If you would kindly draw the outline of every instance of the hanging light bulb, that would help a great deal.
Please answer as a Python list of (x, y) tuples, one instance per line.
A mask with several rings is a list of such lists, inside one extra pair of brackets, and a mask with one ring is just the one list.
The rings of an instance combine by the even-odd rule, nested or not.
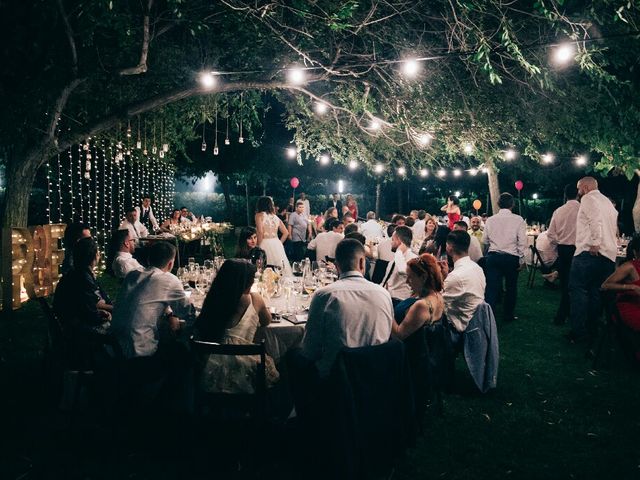
[(167, 152), (169, 151), (169, 145), (168, 143), (164, 143), (162, 146), (162, 151), (166, 153)]
[(470, 143), (466, 143), (463, 148), (465, 154), (470, 155), (473, 153), (474, 149), (472, 144)]
[(138, 150), (142, 148), (141, 134), (140, 123), (140, 116), (138, 116), (138, 127), (137, 134), (136, 149), (138, 149)]
[(439, 171), (438, 169), (438, 175), (440, 178), (444, 178), (446, 175), (446, 171), (444, 169), (440, 169)]
[(454, 169), (453, 172), (454, 177), (460, 177), (462, 173), (460, 169)]
[(507, 149), (504, 153), (504, 156), (505, 160), (510, 161), (515, 159), (517, 155), (517, 152), (513, 149), (509, 148), (511, 149)]
[(554, 63), (560, 65), (564, 65), (568, 63), (574, 59), (575, 55), (575, 48), (574, 44), (569, 43), (565, 43), (557, 47), (553, 52), (553, 57)]
[(299, 67), (295, 66), (287, 69), (287, 78), (288, 82), (294, 85), (300, 85), (304, 83), (306, 78), (305, 71)]
[(127, 138), (131, 138), (131, 131), (132, 133), (130, 122), (130, 118), (128, 121), (128, 125), (126, 130), (126, 134)]
[(214, 145), (213, 151), (213, 155), (216, 156), (219, 154), (219, 149), (217, 145), (215, 147)]
[(400, 176), (405, 176), (406, 174), (406, 168), (404, 167), (399, 167), (397, 171)]
[(402, 71), (405, 77), (410, 78), (415, 78), (418, 74), (420, 70), (420, 64), (417, 60), (413, 59), (408, 60), (404, 61), (402, 67)]
[(159, 152), (159, 156), (160, 158), (164, 158), (165, 157), (165, 153), (164, 150), (160, 150)]
[(239, 143), (242, 144), (244, 143), (244, 139), (241, 135), (238, 140)]
[(433, 138), (432, 134), (426, 133), (422, 133), (424, 134), (420, 134), (415, 137), (417, 142), (419, 146), (424, 147), (430, 145)]
[(90, 180), (91, 176), (90, 177), (90, 173), (91, 172), (87, 171), (84, 173), (84, 177), (86, 180)]
[(207, 148), (207, 144), (203, 141), (201, 145), (201, 149), (204, 153), (205, 152)]
[(551, 153), (547, 153), (543, 155), (542, 158), (543, 163), (548, 164), (552, 163), (554, 160), (554, 155)]
[(202, 72), (199, 77), (199, 81), (201, 85), (203, 88), (208, 90), (213, 88), (216, 84), (216, 77), (215, 72)]
[(329, 155), (325, 154), (322, 154), (319, 158), (319, 160), (320, 164), (325, 165), (329, 163), (330, 162), (330, 158)]
[(317, 102), (315, 103), (315, 107), (314, 109), (317, 114), (322, 115), (327, 112), (328, 108), (328, 105), (324, 102)]
[(295, 147), (288, 147), (286, 150), (286, 154), (289, 159), (295, 159), (297, 155), (297, 151)]
[(156, 154), (158, 149), (157, 150), (157, 146), (154, 144), (152, 147), (152, 154), (156, 155), (154, 154)]
[[(82, 147), (84, 151), (88, 151), (89, 149), (89, 144), (87, 139), (87, 142), (83, 144), (83, 146)], [(117, 142), (120, 144), (121, 144), (121, 142)], [(122, 147), (117, 147), (120, 148)]]
[(587, 159), (586, 155), (579, 155), (575, 160), (575, 164), (578, 166), (583, 166), (587, 165), (588, 161), (588, 157)]
[(381, 164), (376, 164), (374, 168), (375, 173), (379, 174), (383, 172), (384, 170), (384, 166)]
[(479, 171), (475, 168), (471, 168), (470, 170), (469, 168), (469, 174), (472, 176), (476, 176), (478, 172)]
[(424, 168), (419, 171), (421, 177), (427, 177), (429, 173), (427, 169), (425, 168)]
[(350, 170), (354, 170), (358, 168), (358, 162), (354, 160), (351, 160), (349, 163), (349, 168)]
[(85, 169), (86, 171), (90, 171), (92, 166), (90, 161), (88, 159), (85, 163)]

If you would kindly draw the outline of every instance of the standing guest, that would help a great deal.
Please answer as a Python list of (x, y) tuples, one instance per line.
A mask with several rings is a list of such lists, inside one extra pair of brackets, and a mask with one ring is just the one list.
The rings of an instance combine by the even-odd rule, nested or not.
[(183, 206), (180, 209), (181, 213), (181, 217), (180, 220), (182, 223), (187, 222), (196, 222), (196, 218), (194, 214), (187, 209), (187, 207)]
[(448, 220), (448, 226), (451, 231), (455, 223), (461, 219), (461, 211), (459, 207), (459, 199), (456, 195), (452, 195), (448, 197), (447, 204), (441, 207), (441, 211), (446, 213)]
[(477, 216), (473, 216), (470, 220), (470, 228), (468, 232), (470, 236), (475, 237), (481, 244), (483, 238), (482, 221), (481, 217)]
[(333, 194), (327, 205), (327, 209), (334, 208), (335, 208), (340, 218), (342, 214), (343, 204), (339, 194), (337, 193), (333, 193)]
[[(257, 234), (258, 244), (266, 253), (268, 265), (283, 268), (283, 273), (287, 276), (292, 276), (291, 268), (283, 246), (288, 237), (289, 233), (283, 222), (275, 215), (275, 209), (273, 201), (270, 197), (260, 197), (257, 202), (255, 220)], [(278, 232), (282, 234), (278, 239)]]
[(316, 250), (316, 260), (325, 262), (327, 258), (334, 259), (337, 246), (344, 237), (343, 233), (344, 229), (344, 225), (337, 219), (330, 219), (327, 223), (328, 230), (317, 235), (308, 245), (308, 250)]
[(305, 249), (307, 238), (311, 238), (312, 234), (312, 229), (307, 216), (304, 215), (304, 204), (301, 200), (296, 203), (296, 210), (289, 217), (288, 227), (289, 237), (291, 241), (292, 261), (299, 261), (303, 259), (305, 255)]
[(393, 325), (393, 335), (402, 340), (406, 339), (426, 324), (430, 324), (440, 321), (444, 311), (444, 302), (441, 292), (443, 288), (443, 282), (440, 265), (432, 254), (424, 254), (407, 262), (407, 282), (412, 292), (411, 296), (397, 305), (394, 310), (395, 321)]
[(132, 207), (127, 210), (125, 218), (119, 226), (118, 230), (122, 230), (125, 229), (129, 231), (130, 237), (133, 241), (136, 247), (140, 246), (140, 239), (148, 236), (149, 232), (145, 226), (141, 224), (138, 218), (138, 210)]
[[(627, 261), (618, 267), (612, 275), (606, 279), (602, 286), (602, 290), (607, 290), (618, 292), (616, 303), (618, 311), (623, 323), (636, 332), (640, 333), (640, 236), (635, 236), (629, 243), (627, 247)], [(640, 360), (640, 350), (636, 354), (637, 360)]]
[[(459, 334), (465, 331), (478, 306), (484, 302), (486, 281), (483, 271), (476, 263), (471, 260), (468, 254), (468, 250), (471, 240), (470, 234), (459, 230), (450, 233), (447, 238), (446, 248), (448, 254), (453, 260), (454, 269), (445, 276), (443, 299), (444, 297), (446, 318)], [(446, 273), (448, 269), (445, 263), (440, 263)]]
[[(198, 340), (223, 344), (238, 345), (252, 344), (257, 330), (259, 326), (265, 327), (271, 323), (271, 315), (259, 293), (250, 293), (257, 267), (245, 260), (230, 259), (225, 261), (213, 282), (202, 306), (202, 311), (195, 324)], [(254, 382), (258, 359), (252, 356), (209, 355), (205, 360), (200, 375), (200, 383), (205, 391), (213, 393), (252, 393), (255, 389)], [(267, 383), (271, 385), (280, 378), (270, 356), (266, 366)]]
[(112, 271), (116, 278), (124, 279), (129, 272), (134, 271), (141, 271), (145, 269), (133, 256), (135, 249), (135, 244), (130, 236), (129, 230), (118, 230), (114, 232), (112, 239), (113, 251), (117, 251), (112, 263)]
[(420, 245), (422, 244), (425, 238), (426, 217), (427, 215), (425, 210), (418, 210), (417, 213), (417, 219), (414, 224), (412, 228), (413, 238), (413, 243)]
[(393, 318), (393, 311), (390, 295), (381, 287), (364, 279), (363, 275), (365, 267), (365, 253), (363, 245), (355, 239), (344, 239), (336, 248), (335, 261), (339, 276), (339, 280), (316, 291), (310, 306), (308, 318), (302, 343), (302, 355), (315, 362), (321, 377), (327, 377), (338, 353), (344, 347), (358, 347), (382, 344), (390, 340)]
[(406, 218), (404, 215), (398, 214), (394, 214), (391, 220), (391, 223), (397, 226), (404, 226), (406, 222)]
[(508, 193), (502, 193), (498, 202), (500, 209), (498, 213), (489, 218), (485, 224), (483, 242), (488, 248), (485, 265), (487, 278), (486, 300), (494, 311), (504, 278), (505, 288), (503, 319), (508, 322), (517, 319), (514, 315), (517, 297), (517, 281), (519, 272), (524, 264), (524, 255), (527, 247), (526, 224), (522, 217), (512, 213), (514, 202), (513, 196)]
[(282, 221), (285, 225), (288, 223), (289, 215), (295, 211), (295, 201), (294, 197), (290, 197), (286, 206), (278, 209), (277, 215)]
[(91, 238), (92, 236), (88, 225), (79, 222), (75, 222), (68, 225), (65, 230), (63, 240), (65, 251), (64, 258), (60, 270), (63, 275), (68, 272), (73, 268), (73, 248), (80, 238)]
[(166, 232), (170, 232), (172, 226), (179, 225), (181, 222), (181, 211), (178, 209), (173, 209), (171, 215), (171, 216), (164, 221), (161, 225), (161, 230)]
[(308, 218), (309, 217), (311, 213), (310, 204), (309, 200), (306, 198), (306, 194), (302, 191), (300, 195), (299, 201), (303, 202), (304, 210), (303, 208), (303, 213), (306, 218)]
[(355, 218), (350, 212), (346, 212), (343, 216), (342, 221), (345, 226), (351, 224), (355, 223)]
[[(470, 235), (470, 244), (468, 250), (469, 256), (473, 262), (478, 263), (483, 257), (483, 252), (481, 244), (479, 240), (475, 237)], [(461, 231), (468, 232), (468, 225), (463, 221), (459, 221), (454, 224), (454, 231)]]
[(599, 191), (597, 181), (592, 177), (587, 176), (578, 181), (577, 186), (580, 205), (577, 218), (576, 239), (576, 249), (572, 262), (569, 281), (570, 303), (570, 320), (571, 330), (565, 337), (571, 342), (576, 342), (592, 334), (600, 311), (600, 285), (614, 272), (617, 253), (617, 212), (608, 198)]
[(353, 195), (349, 194), (347, 197), (346, 202), (346, 206), (354, 221), (357, 221), (358, 217), (358, 208), (357, 203)]
[(382, 228), (376, 219), (376, 215), (374, 211), (369, 211), (366, 216), (367, 221), (360, 226), (360, 231), (368, 241), (370, 240), (383, 238), (384, 234)]
[(570, 299), (569, 298), (569, 280), (572, 262), (575, 251), (577, 220), (580, 204), (577, 200), (578, 196), (578, 191), (575, 185), (569, 184), (565, 186), (564, 193), (566, 203), (562, 206), (555, 210), (552, 216), (548, 231), (548, 238), (551, 244), (556, 246), (558, 259), (557, 262), (557, 269), (560, 283), (561, 297), (560, 303), (554, 318), (553, 323), (557, 325), (563, 324), (569, 316)]
[(412, 235), (411, 228), (404, 226), (398, 226), (393, 233), (391, 246), (394, 253), (394, 257), (387, 267), (383, 281), (382, 286), (388, 290), (395, 304), (410, 297), (411, 295), (411, 290), (406, 280), (407, 262), (417, 256), (411, 249)]
[(153, 210), (151, 206), (151, 198), (148, 196), (144, 196), (140, 207), (135, 207), (138, 211), (138, 216), (139, 220), (148, 230), (153, 231), (158, 231), (160, 227), (153, 213)]
[(388, 224), (386, 232), (386, 238), (384, 238), (379, 242), (377, 251), (378, 255), (378, 259), (384, 261), (388, 262), (392, 262), (394, 258), (394, 253), (392, 250), (392, 236), (394, 231), (396, 227), (394, 224)]
[(425, 253), (435, 253), (435, 248), (433, 247), (438, 227), (435, 217), (429, 216), (425, 221), (424, 231), (423, 236), (423, 240), (420, 246), (419, 251), (420, 254)]
[(257, 237), (257, 232), (255, 228), (251, 227), (244, 227), (240, 233), (236, 247), (235, 258), (237, 258), (249, 260), (260, 269), (266, 265), (266, 253), (256, 245), (258, 244)]

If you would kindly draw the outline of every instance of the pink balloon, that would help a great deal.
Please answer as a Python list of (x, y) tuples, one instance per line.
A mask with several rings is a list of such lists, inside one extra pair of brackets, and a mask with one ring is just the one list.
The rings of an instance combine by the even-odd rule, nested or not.
[(523, 189), (524, 185), (522, 181), (521, 180), (517, 180), (515, 183), (515, 188), (519, 191), (521, 191)]
[(296, 189), (299, 185), (299, 179), (296, 177), (292, 177), (290, 181), (290, 184), (293, 189)]

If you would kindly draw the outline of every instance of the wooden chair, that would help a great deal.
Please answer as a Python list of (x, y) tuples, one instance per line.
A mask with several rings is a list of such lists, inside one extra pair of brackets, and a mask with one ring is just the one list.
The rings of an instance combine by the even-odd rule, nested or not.
[(527, 284), (529, 288), (533, 288), (535, 280), (535, 275), (537, 270), (539, 270), (543, 273), (549, 273), (551, 270), (550, 266), (546, 265), (543, 261), (540, 254), (539, 250), (533, 245), (529, 247), (532, 253), (532, 264), (529, 270), (529, 275)]

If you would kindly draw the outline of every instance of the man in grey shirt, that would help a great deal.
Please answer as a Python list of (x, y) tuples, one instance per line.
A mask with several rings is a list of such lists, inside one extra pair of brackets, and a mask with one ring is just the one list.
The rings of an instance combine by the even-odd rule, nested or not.
[(393, 310), (390, 294), (382, 287), (364, 279), (365, 261), (365, 253), (363, 245), (355, 239), (344, 239), (337, 245), (335, 256), (336, 266), (340, 275), (339, 280), (332, 284), (317, 290), (312, 300), (302, 345), (302, 355), (315, 362), (321, 377), (328, 376), (337, 354), (344, 347), (355, 347), (370, 346), (385, 343), (390, 339), (393, 317)]
[(300, 199), (296, 204), (295, 211), (289, 215), (288, 223), (289, 237), (292, 245), (290, 257), (291, 261), (299, 261), (303, 259), (305, 255), (305, 249), (307, 238), (307, 236), (311, 236), (311, 227), (307, 217), (304, 213), (305, 205)]

